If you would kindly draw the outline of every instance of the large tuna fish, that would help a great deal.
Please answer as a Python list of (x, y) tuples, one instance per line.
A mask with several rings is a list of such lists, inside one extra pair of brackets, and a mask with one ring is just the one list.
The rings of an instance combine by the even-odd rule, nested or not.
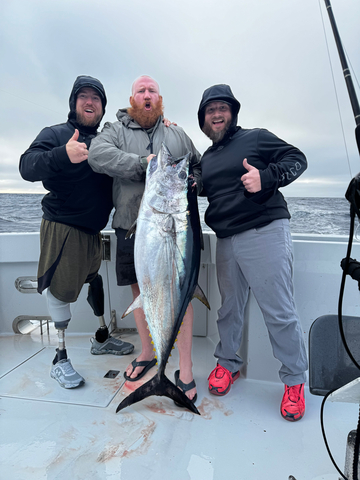
[[(140, 291), (140, 295), (131, 305), (123, 316), (140, 307), (143, 308), (155, 348), (158, 367), (157, 373), (152, 379), (141, 386), (121, 402), (117, 408), (116, 412), (151, 395), (167, 396), (195, 413), (200, 414), (192, 401), (164, 375), (164, 371), (183, 319), (187, 307), (194, 295), (210, 308), (204, 295), (197, 283), (200, 263), (200, 255), (202, 238), (197, 203), (197, 195), (189, 169), (190, 154), (175, 159), (163, 143), (159, 154), (148, 164), (145, 189), (136, 224), (135, 249), (135, 267)], [(133, 227), (128, 234), (134, 233)]]

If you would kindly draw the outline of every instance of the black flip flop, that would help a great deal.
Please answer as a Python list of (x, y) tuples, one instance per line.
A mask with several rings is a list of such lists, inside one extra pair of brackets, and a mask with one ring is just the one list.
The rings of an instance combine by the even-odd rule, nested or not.
[[(196, 387), (196, 384), (194, 380), (187, 384), (185, 384), (181, 381), (179, 377), (180, 372), (178, 369), (174, 374), (175, 381), (175, 385), (181, 389), (184, 393)], [(194, 405), (197, 399), (197, 393), (196, 393), (192, 400), (190, 400)], [(180, 407), (185, 408), (184, 406), (174, 401), (175, 405)]]
[(153, 360), (149, 361), (142, 361), (138, 362), (135, 358), (131, 363), (133, 367), (133, 369), (130, 375), (133, 373), (136, 367), (145, 367), (141, 373), (136, 377), (132, 378), (125, 373), (127, 372), (124, 372), (124, 376), (127, 381), (133, 382), (138, 380), (142, 378), (152, 367), (156, 365), (156, 361), (155, 357)]

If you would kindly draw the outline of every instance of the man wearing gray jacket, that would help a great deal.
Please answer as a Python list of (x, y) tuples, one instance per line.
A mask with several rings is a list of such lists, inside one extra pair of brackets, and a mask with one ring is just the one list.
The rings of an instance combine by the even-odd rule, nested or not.
[[(102, 132), (92, 141), (88, 161), (93, 170), (113, 177), (113, 199), (115, 210), (112, 226), (115, 230), (117, 239), (116, 273), (118, 286), (131, 285), (134, 300), (140, 294), (134, 264), (134, 239), (125, 239), (125, 235), (136, 219), (144, 190), (147, 164), (159, 152), (162, 142), (166, 144), (173, 156), (179, 157), (191, 151), (194, 174), (199, 189), (201, 180), (200, 169), (200, 156), (190, 139), (181, 128), (172, 124), (166, 127), (163, 121), (163, 106), (157, 82), (148, 76), (141, 76), (133, 82), (130, 100), (131, 108), (120, 109), (117, 114), (118, 122), (105, 124)], [(196, 388), (192, 373), (191, 349), (192, 341), (193, 307), (189, 304), (178, 340), (180, 370), (177, 384), (191, 400), (196, 401)], [(138, 381), (156, 362), (144, 314), (141, 309), (135, 309), (134, 315), (142, 346), (142, 351), (134, 361), (129, 365), (124, 374), (127, 381)]]

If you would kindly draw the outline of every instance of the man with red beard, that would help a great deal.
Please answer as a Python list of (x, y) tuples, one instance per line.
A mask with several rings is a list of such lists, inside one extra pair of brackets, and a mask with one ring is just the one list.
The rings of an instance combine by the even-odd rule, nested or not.
[[(118, 122), (106, 123), (101, 133), (93, 140), (89, 153), (89, 163), (96, 172), (103, 173), (113, 177), (113, 198), (115, 209), (112, 226), (115, 230), (117, 237), (117, 249), (116, 266), (117, 282), (119, 286), (131, 285), (134, 300), (139, 294), (134, 263), (134, 238), (125, 240), (125, 235), (137, 217), (145, 185), (146, 168), (150, 159), (158, 153), (163, 141), (175, 157), (180, 157), (191, 151), (195, 180), (200, 185), (200, 156), (190, 139), (181, 128), (172, 124), (167, 127), (163, 122), (163, 106), (157, 82), (149, 76), (141, 76), (133, 82), (130, 100), (131, 108), (120, 109), (117, 114)], [(177, 384), (191, 400), (196, 401), (196, 388), (192, 373), (191, 349), (192, 341), (193, 307), (190, 303), (177, 341), (180, 357), (180, 371), (177, 375)], [(135, 360), (129, 365), (124, 374), (127, 381), (136, 381), (143, 377), (156, 363), (144, 313), (141, 309), (135, 309), (134, 316), (143, 349)]]

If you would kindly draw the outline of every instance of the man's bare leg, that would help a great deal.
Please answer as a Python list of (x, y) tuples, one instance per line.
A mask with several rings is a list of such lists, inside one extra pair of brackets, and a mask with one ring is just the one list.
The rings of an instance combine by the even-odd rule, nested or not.
[[(192, 345), (193, 315), (193, 308), (190, 302), (188, 307), (181, 326), (177, 344), (179, 352), (179, 356), (180, 378), (184, 384), (188, 384), (193, 380), (191, 355)], [(143, 310), (141, 308), (134, 310), (134, 316), (141, 343), (141, 352), (136, 358), (137, 361), (151, 361), (155, 355), (153, 344), (151, 343), (151, 339)], [(136, 367), (132, 373), (133, 368), (131, 364), (126, 368), (126, 374), (132, 378), (135, 378), (143, 371), (144, 367)], [(138, 284), (131, 285), (134, 300), (140, 293)], [(185, 393), (191, 399), (195, 396), (196, 388), (194, 388)]]
[[(179, 355), (180, 379), (184, 384), (188, 384), (193, 380), (192, 365), (192, 360), (191, 356), (192, 348), (193, 322), (193, 316), (194, 316), (192, 304), (190, 302), (184, 317), (183, 323), (180, 328), (180, 332), (178, 336), (177, 347), (178, 345)], [(192, 400), (196, 393), (196, 387), (186, 392), (186, 395)]]
[[(153, 350), (154, 346), (151, 343), (151, 339), (143, 310), (139, 308), (133, 311), (135, 321), (140, 338), (141, 342), (141, 352), (136, 358), (137, 361), (150, 361), (154, 358), (155, 354)], [(132, 373), (133, 368), (131, 364), (126, 368), (126, 374), (132, 378), (136, 378), (142, 371), (146, 367), (136, 367)], [(131, 287), (134, 301), (140, 293), (139, 289), (138, 284), (132, 284)]]

